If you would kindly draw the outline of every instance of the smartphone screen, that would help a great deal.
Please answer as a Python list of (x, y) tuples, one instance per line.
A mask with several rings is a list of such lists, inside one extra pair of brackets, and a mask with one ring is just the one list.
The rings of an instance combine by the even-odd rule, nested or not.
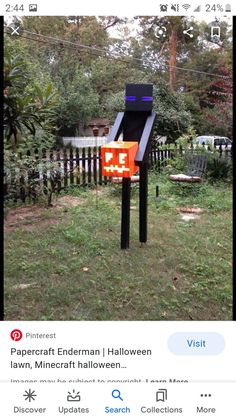
[(80, 416), (102, 419), (109, 416), (187, 418), (235, 419), (236, 369), (234, 359), (236, 339), (233, 311), (232, 233), (233, 135), (233, 30), (235, 7), (233, 3), (199, 2), (195, 4), (148, 1), (144, 3), (74, 2), (59, 3), (40, 0), (32, 4), (26, 2), (2, 4), (0, 8), (3, 49), (3, 99), (2, 103), (4, 226), (4, 260), (0, 360), (1, 418), (30, 417), (55, 418)]

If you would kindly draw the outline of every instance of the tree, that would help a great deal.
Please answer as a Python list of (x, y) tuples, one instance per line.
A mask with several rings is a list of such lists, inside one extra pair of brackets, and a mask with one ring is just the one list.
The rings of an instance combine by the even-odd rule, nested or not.
[(192, 118), (190, 113), (187, 109), (185, 103), (183, 95), (179, 93), (174, 92), (163, 83), (159, 83), (158, 85), (154, 86), (154, 109), (157, 113), (157, 121), (155, 127), (154, 134), (158, 135), (167, 136), (167, 142), (174, 142), (182, 133), (187, 132), (190, 127), (192, 123)]
[(183, 32), (187, 25), (191, 23), (191, 26), (195, 27), (195, 23), (189, 20), (185, 17), (159, 17), (155, 16), (153, 17), (143, 17), (139, 18), (141, 33), (143, 38), (142, 42), (145, 50), (146, 48), (146, 53), (144, 57), (148, 54), (155, 65), (157, 71), (162, 72), (163, 68), (168, 71), (163, 72), (165, 76), (168, 74), (168, 80), (166, 77), (169, 87), (173, 90), (177, 90), (178, 84), (177, 86), (176, 74), (177, 70), (176, 68), (177, 64), (181, 58), (181, 56), (185, 54), (191, 44), (191, 38), (186, 38)]
[[(34, 83), (43, 91), (46, 79), (48, 85), (52, 82), (60, 93), (57, 105), (57, 123), (61, 135), (76, 135), (80, 124), (85, 124), (92, 116), (115, 118), (118, 108), (122, 109), (125, 83), (153, 83), (156, 88), (157, 100), (155, 106), (159, 113), (158, 128), (160, 133), (166, 133), (173, 141), (191, 125), (200, 133), (215, 128), (215, 132), (222, 132), (221, 124), (225, 125), (223, 131), (229, 133), (231, 124), (231, 87), (225, 84), (220, 86), (219, 82), (228, 80), (231, 84), (230, 79), (217, 77), (226, 75), (232, 60), (230, 54), (232, 43), (228, 22), (221, 22), (222, 41), (212, 43), (210, 27), (204, 22), (192, 21), (185, 17), (138, 17), (131, 21), (113, 16), (104, 17), (84, 16), (71, 16), (67, 17), (23, 17), (22, 22), (23, 36), (14, 41), (17, 47), (11, 46), (13, 57), (17, 55), (16, 47), (24, 56), (31, 74), (37, 74), (35, 83), (30, 82), (24, 91), (34, 96)], [(193, 25), (193, 39), (183, 33), (183, 31)], [(135, 33), (130, 25), (134, 22), (139, 25)], [(119, 29), (119, 36), (114, 35), (114, 27)], [(165, 36), (161, 36), (160, 29), (164, 32)], [(224, 115), (224, 120), (219, 116)]]
[(231, 68), (222, 65), (219, 69), (222, 75), (222, 78), (219, 78), (211, 83), (208, 90), (207, 100), (209, 105), (202, 110), (202, 132), (211, 133), (217, 135), (232, 137), (232, 72)]
[(37, 126), (44, 127), (48, 126), (54, 113), (53, 109), (51, 108), (55, 93), (51, 84), (47, 85), (43, 91), (36, 85), (32, 86), (31, 93), (27, 93), (28, 81), (26, 64), (19, 56), (11, 57), (6, 50), (5, 52), (4, 61), (4, 133), (7, 140), (12, 142), (13, 147), (16, 148), (20, 138), (22, 139), (24, 133), (28, 131), (30, 134), (35, 135)]
[(64, 83), (59, 84), (59, 88), (61, 93), (61, 99), (60, 104), (57, 108), (57, 112), (58, 116), (57, 121), (60, 135), (69, 135), (73, 136), (79, 134), (79, 126), (87, 123), (90, 118), (99, 114), (99, 102), (98, 95), (92, 88), (90, 78), (83, 69), (79, 69), (74, 75), (72, 83), (66, 78), (64, 73)]

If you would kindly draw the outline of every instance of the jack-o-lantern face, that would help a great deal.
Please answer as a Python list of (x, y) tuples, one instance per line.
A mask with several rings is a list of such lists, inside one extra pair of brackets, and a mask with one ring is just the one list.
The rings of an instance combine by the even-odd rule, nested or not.
[(105, 176), (130, 177), (138, 171), (138, 166), (135, 165), (135, 158), (138, 148), (138, 142), (123, 142), (115, 141), (105, 145), (101, 147), (102, 167), (102, 175)]

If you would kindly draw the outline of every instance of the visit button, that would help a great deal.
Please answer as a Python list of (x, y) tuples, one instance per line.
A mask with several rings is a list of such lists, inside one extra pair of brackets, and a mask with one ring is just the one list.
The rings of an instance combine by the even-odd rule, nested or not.
[(221, 353), (224, 349), (225, 345), (225, 341), (222, 335), (212, 332), (178, 332), (171, 335), (168, 341), (168, 347), (171, 352), (177, 355), (184, 355), (182, 356), (191, 355), (217, 355)]

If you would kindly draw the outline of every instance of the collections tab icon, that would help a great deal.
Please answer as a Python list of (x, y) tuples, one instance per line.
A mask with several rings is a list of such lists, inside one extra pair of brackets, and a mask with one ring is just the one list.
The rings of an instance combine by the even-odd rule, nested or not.
[(159, 389), (156, 393), (156, 401), (158, 402), (160, 401), (165, 402), (167, 399), (167, 389)]

